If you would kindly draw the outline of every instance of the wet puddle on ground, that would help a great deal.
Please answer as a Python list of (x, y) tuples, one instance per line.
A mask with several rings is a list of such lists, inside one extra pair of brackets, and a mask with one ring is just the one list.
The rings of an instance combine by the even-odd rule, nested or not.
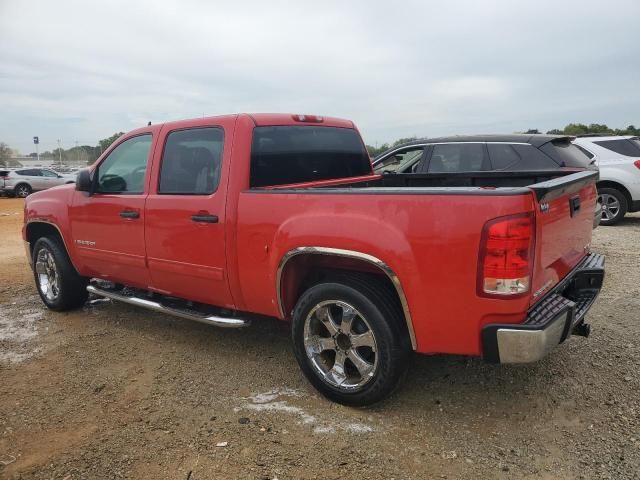
[(297, 424), (309, 426), (315, 434), (329, 434), (341, 431), (356, 434), (365, 434), (380, 430), (368, 424), (352, 421), (345, 418), (344, 420), (336, 419), (329, 420), (309, 413), (302, 408), (293, 404), (295, 400), (307, 396), (303, 392), (293, 389), (283, 388), (255, 394), (247, 397), (243, 397), (244, 402), (242, 406), (235, 407), (234, 411), (248, 410), (262, 412), (268, 412), (279, 413), (291, 416), (295, 418)]
[(13, 364), (20, 363), (43, 351), (37, 337), (48, 330), (48, 322), (43, 321), (46, 314), (45, 307), (35, 302), (39, 300), (35, 296), (19, 301), (0, 305), (0, 364)]

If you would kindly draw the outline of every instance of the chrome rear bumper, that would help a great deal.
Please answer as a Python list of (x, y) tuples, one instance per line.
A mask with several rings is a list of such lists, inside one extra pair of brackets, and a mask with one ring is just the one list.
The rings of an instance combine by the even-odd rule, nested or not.
[(581, 328), (586, 314), (594, 302), (602, 286), (604, 275), (604, 256), (590, 253), (548, 294), (531, 308), (522, 324), (494, 324), (485, 326), (482, 331), (483, 357), (493, 363), (527, 363), (536, 361), (542, 358), (557, 345), (563, 342), (575, 331), (585, 336), (589, 329)]

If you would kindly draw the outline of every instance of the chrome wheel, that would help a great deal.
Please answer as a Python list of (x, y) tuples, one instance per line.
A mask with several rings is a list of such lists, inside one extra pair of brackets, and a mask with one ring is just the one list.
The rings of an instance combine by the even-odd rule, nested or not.
[(37, 276), (39, 290), (46, 299), (53, 302), (58, 298), (60, 291), (60, 281), (53, 255), (47, 248), (42, 248), (38, 251), (35, 265), (35, 269)]
[(15, 193), (17, 197), (26, 198), (30, 193), (30, 188), (26, 185), (19, 185), (16, 189)]
[(314, 370), (325, 382), (334, 387), (347, 390), (359, 389), (371, 380), (376, 373), (378, 357), (376, 351), (376, 342), (374, 333), (364, 316), (352, 306), (345, 302), (336, 300), (329, 300), (317, 304), (306, 317), (304, 325), (304, 348)]
[(605, 193), (600, 195), (600, 202), (602, 205), (602, 215), (605, 220), (612, 220), (619, 214), (621, 206), (619, 200), (615, 196)]

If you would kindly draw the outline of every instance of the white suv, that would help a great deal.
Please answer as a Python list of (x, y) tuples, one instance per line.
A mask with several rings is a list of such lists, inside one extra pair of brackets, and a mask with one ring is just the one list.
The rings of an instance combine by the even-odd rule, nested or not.
[(626, 213), (640, 211), (640, 137), (634, 136), (582, 136), (576, 138), (573, 143), (583, 151), (590, 159), (595, 159), (600, 171), (600, 179), (597, 186), (602, 206), (601, 225), (613, 225), (622, 220)]

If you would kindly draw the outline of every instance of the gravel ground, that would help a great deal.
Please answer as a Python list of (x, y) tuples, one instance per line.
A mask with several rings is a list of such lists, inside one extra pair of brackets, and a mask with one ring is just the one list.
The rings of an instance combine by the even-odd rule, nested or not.
[(427, 478), (640, 479), (640, 267), (640, 215), (630, 216), (618, 227), (600, 227), (594, 232), (593, 249), (608, 256), (605, 286), (589, 317), (594, 329), (590, 339), (574, 337), (541, 362), (525, 366), (492, 366), (475, 359), (442, 356), (416, 357), (403, 387), (390, 400), (370, 409), (354, 409), (332, 404), (316, 394), (299, 372), (290, 346), (288, 326), (276, 321), (262, 321), (243, 331), (220, 330), (107, 301), (97, 301), (76, 312), (60, 314), (47, 311), (38, 299), (19, 239), (22, 203), (15, 199), (0, 199), (0, 478), (41, 479), (171, 478), (189, 480), (220, 478), (261, 479), (422, 479)]

